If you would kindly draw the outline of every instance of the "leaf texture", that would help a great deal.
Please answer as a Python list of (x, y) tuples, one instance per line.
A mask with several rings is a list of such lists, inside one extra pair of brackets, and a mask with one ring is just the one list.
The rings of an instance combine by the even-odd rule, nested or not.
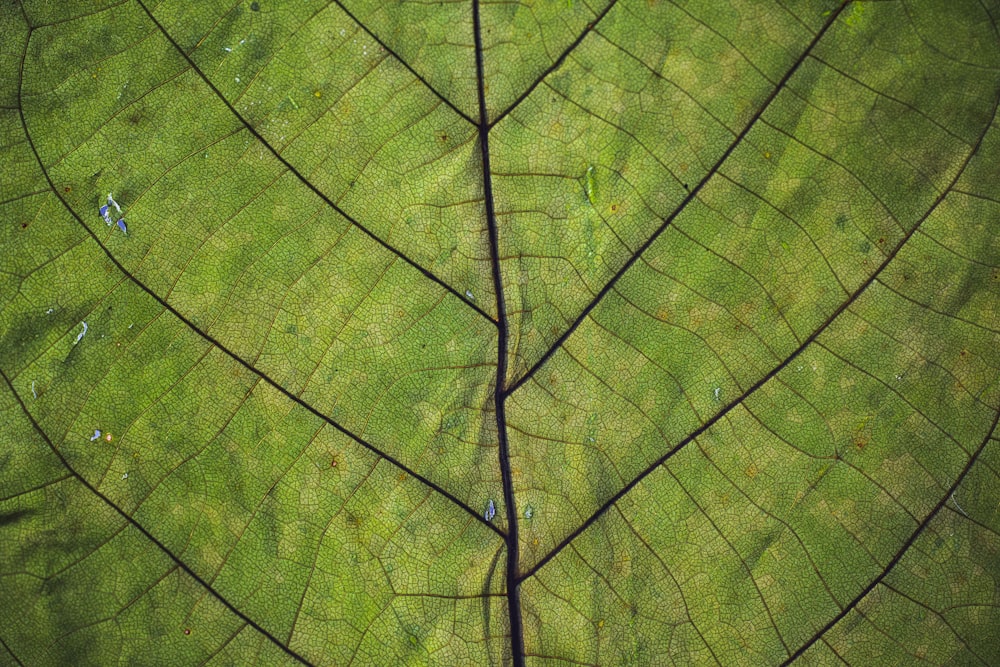
[(1000, 624), (1000, 235), (1000, 7), (995, 0), (709, 3), (656, 0), (413, 3), (334, 0), (43, 2), (4, 0), (0, 14), (0, 663), (17, 665), (104, 664), (677, 664), (998, 664)]

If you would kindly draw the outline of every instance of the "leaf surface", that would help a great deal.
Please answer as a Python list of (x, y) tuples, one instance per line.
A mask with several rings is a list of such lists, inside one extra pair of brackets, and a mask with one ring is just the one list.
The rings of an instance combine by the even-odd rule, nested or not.
[(6, 664), (996, 664), (1000, 627), (1000, 431), (1000, 236), (1000, 6), (994, 1), (708, 3), (625, 0), (520, 3), (122, 1), (0, 3), (0, 166), (0, 658)]

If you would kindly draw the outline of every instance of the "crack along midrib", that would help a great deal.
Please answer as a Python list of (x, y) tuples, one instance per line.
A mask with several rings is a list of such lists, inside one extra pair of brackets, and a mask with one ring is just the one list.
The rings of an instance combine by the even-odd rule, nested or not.
[(472, 5), (475, 48), (479, 119), (477, 128), (480, 147), (484, 202), (489, 238), (491, 272), (496, 300), (497, 324), (497, 367), (494, 385), (494, 401), (501, 475), (507, 527), (505, 539), (507, 557), (505, 577), (509, 622), (510, 649), (512, 662), (516, 667), (525, 665), (525, 655), (519, 591), (519, 544), (517, 515), (514, 495), (505, 412), (508, 341), (508, 323), (499, 256), (499, 238), (491, 176), (489, 144), (489, 118), (485, 95), (482, 33), (479, 0), (474, 0)]

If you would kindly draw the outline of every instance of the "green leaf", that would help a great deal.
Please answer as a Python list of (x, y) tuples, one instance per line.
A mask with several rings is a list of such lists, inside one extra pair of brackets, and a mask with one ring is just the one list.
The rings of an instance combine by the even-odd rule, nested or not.
[(79, 1), (0, 2), (0, 663), (5, 664), (995, 664), (1000, 662), (1000, 263), (1000, 4), (996, 0), (778, 3), (639, 0), (513, 3)]

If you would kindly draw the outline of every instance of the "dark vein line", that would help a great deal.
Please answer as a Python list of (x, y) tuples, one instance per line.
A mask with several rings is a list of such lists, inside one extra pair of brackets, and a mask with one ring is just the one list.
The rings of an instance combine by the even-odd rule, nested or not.
[(990, 663), (976, 652), (969, 644), (964, 636), (959, 633), (948, 619), (943, 610), (938, 610), (902, 591), (890, 584), (883, 581), (883, 587), (914, 604), (926, 610), (933, 615), (949, 629), (959, 643), (985, 667), (989, 667)]
[(807, 348), (878, 279), (881, 274), (923, 224), (951, 192), (951, 188), (959, 181), (971, 160), (977, 153), (997, 116), (997, 112), (1000, 107), (1000, 88), (994, 102), (990, 120), (986, 123), (978, 139), (957, 170), (950, 184), (942, 191), (924, 214), (902, 238), (871, 275), (835, 310), (783, 361), (686, 437), (650, 465), (604, 503), (576, 529), (569, 534), (532, 567), (520, 577), (520, 582), (533, 575), (579, 535), (602, 516), (610, 507), (661, 465), (737, 407), (741, 405), (753, 394), (785, 368)]
[(0, 635), (0, 644), (15, 661), (19, 665), (23, 667), (24, 664), (10, 648), (3, 639)]
[(923, 520), (912, 534), (902, 545), (880, 574), (876, 577), (840, 612), (803, 644), (786, 660), (781, 665), (785, 667), (793, 662), (818, 641), (835, 625), (851, 611), (887, 577), (922, 533), (945, 505), (972, 468), (991, 439), (1000, 421), (1000, 410), (998, 410), (985, 437), (962, 471), (934, 508)]
[(441, 93), (410, 65), (408, 61), (402, 57), (363, 22), (357, 18), (340, 0), (334, 0), (334, 4), (340, 8), (348, 17), (384, 49), (393, 58), (423, 84), (426, 89), (439, 100), (472, 126), (478, 126), (478, 123), (465, 112), (456, 107), (449, 98)]
[(68, 473), (60, 477), (54, 478), (50, 480), (22, 490), (15, 493), (9, 496), (0, 497), (0, 503), (6, 503), (14, 499), (34, 493), (52, 486), (56, 486), (60, 483), (71, 477)]
[[(359, 444), (421, 482), (458, 506), (503, 538), (504, 533), (491, 523), (485, 521), (478, 511), (473, 509), (444, 488), (408, 467), (395, 457), (377, 447), (324, 414), (312, 405), (292, 393), (267, 374), (235, 353), (186, 317), (125, 268), (69, 204), (56, 187), (38, 152), (28, 128), (22, 108), (20, 115), (23, 130), (41, 171), (49, 185), (52, 192), (121, 273), (180, 321), (190, 330), (217, 348), (240, 365), (259, 377), (265, 382), (284, 396)], [(20, 81), (18, 91), (20, 95)]]
[(572, 323), (535, 364), (507, 389), (507, 394), (513, 393), (537, 372), (567, 340), (639, 258), (688, 206), (705, 186), (716, 174), (729, 157), (760, 119), (780, 92), (785, 89), (788, 82), (837, 19), (849, 2), (845, 1), (833, 12), (823, 27), (803, 51), (729, 146), (714, 164), (674, 210), (633, 254), (587, 305)]
[(252, 125), (217, 88), (203, 71), (166, 30), (147, 7), (144, 0), (137, 0), (139, 5), (162, 34), (208, 87), (238, 121), (245, 126), (248, 132), (263, 146), (303, 184), (330, 207), (371, 239), (418, 271), (428, 279), (439, 285), (487, 320), (496, 324), (496, 320), (463, 294), (443, 280), (374, 233), (345, 211), (310, 181), (255, 129)]
[(118, 514), (130, 525), (139, 531), (152, 543), (204, 589), (225, 606), (230, 611), (264, 636), (277, 646), (285, 653), (303, 665), (313, 665), (310, 661), (283, 643), (272, 634), (242, 612), (217, 590), (200, 576), (142, 525), (95, 487), (75, 469), (71, 465), (51, 440), (35, 419), (18, 393), (4, 370), (0, 368), (0, 375), (34, 429), (39, 434), (62, 465), (76, 480)]
[(507, 556), (505, 576), (512, 660), (515, 667), (523, 667), (525, 663), (524, 644), (519, 585), (519, 550), (518, 521), (512, 475), (505, 409), (508, 350), (508, 324), (499, 252), (498, 227), (495, 212), (490, 164), (489, 135), (490, 128), (485, 95), (484, 58), (479, 0), (474, 0), (472, 5), (479, 112), (478, 130), (483, 176), (484, 197), (486, 210), (493, 284), (496, 300), (498, 338), (497, 343), (497, 367), (494, 388), (494, 401), (499, 449), (499, 459), (506, 515), (507, 533), (505, 537)]
[[(563, 65), (565, 60), (596, 27), (616, 4), (618, 0), (610, 0), (604, 9), (595, 16), (587, 25), (584, 31), (569, 45), (564, 50), (561, 55), (530, 84), (506, 109), (501, 112), (488, 124), (488, 128), (492, 128), (517, 107), (553, 72)], [(478, 58), (479, 47), (477, 44), (477, 60)]]

